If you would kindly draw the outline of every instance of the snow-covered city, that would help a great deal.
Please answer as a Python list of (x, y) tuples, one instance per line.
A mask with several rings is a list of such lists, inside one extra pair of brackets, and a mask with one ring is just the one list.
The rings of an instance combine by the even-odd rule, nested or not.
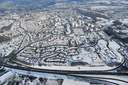
[(0, 0), (0, 85), (79, 85), (128, 85), (128, 24), (128, 0), (18, 0)]

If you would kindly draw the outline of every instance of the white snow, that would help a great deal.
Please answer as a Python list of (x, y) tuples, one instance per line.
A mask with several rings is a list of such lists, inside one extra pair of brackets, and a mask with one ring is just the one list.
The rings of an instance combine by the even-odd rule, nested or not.
[(112, 25), (114, 20), (105, 20), (99, 23), (102, 25), (108, 26)]
[(38, 67), (40, 66), (35, 66), (34, 68), (46, 69), (55, 70), (63, 70), (76, 71), (97, 71), (106, 70), (110, 70), (114, 68), (116, 67), (103, 66), (97, 67), (92, 67), (78, 66), (74, 67), (68, 66), (44, 66)]
[(118, 49), (121, 47), (114, 41), (110, 41), (109, 44), (109, 48), (111, 48), (111, 49), (115, 54), (117, 57), (118, 62), (122, 62), (123, 58), (124, 59), (122, 55), (118, 52)]
[(1, 76), (0, 77), (0, 83), (3, 83), (15, 75), (10, 71), (6, 73)]
[(48, 79), (46, 83), (46, 85), (58, 85), (58, 82), (57, 81), (52, 79)]
[(120, 19), (119, 21), (125, 24), (128, 24), (128, 19)]
[(64, 85), (90, 85), (90, 83), (81, 81), (77, 81), (64, 79), (63, 83), (61, 84)]

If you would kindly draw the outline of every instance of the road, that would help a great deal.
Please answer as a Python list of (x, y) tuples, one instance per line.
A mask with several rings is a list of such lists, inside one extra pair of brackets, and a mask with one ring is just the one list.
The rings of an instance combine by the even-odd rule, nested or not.
[(24, 75), (31, 75), (36, 76), (34, 75), (41, 77), (51, 77), (49, 78), (53, 77), (66, 79), (68, 77), (83, 78), (94, 80), (97, 80), (98, 81), (111, 83), (113, 85), (120, 85), (118, 84), (123, 85), (127, 85), (128, 83), (127, 78), (128, 80), (128, 73), (124, 73), (126, 74), (122, 73), (106, 72), (77, 72), (79, 73), (71, 71), (70, 72), (68, 71), (69, 72), (57, 71), (53, 71), (55, 70), (50, 71), (42, 69), (35, 69), (25, 68), (27, 69), (20, 68), (20, 69), (18, 68), (6, 67), (9, 68), (14, 72), (17, 72)]
[(34, 68), (25, 66), (25, 67), (14, 66), (6, 64), (0, 64), (4, 67), (6, 67), (12, 69), (16, 69), (29, 71), (36, 72), (47, 73), (58, 74), (62, 74), (66, 75), (71, 74), (91, 74), (104, 75), (128, 75), (128, 73), (120, 73), (108, 71), (76, 71), (62, 70), (54, 70), (44, 69)]

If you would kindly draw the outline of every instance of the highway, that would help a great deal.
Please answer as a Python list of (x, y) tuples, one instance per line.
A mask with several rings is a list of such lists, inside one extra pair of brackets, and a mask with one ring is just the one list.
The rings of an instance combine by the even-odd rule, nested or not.
[(47, 73), (58, 74), (62, 74), (66, 75), (71, 74), (91, 74), (104, 75), (128, 75), (128, 73), (120, 73), (108, 71), (78, 71), (64, 70), (53, 70), (45, 69), (41, 68), (43, 69), (29, 67), (25, 66), (25, 67), (14, 66), (6, 64), (0, 64), (4, 67), (6, 67), (12, 69), (16, 69), (29, 71), (36, 72)]
[(22, 68), (18, 69), (20, 68), (16, 68), (6, 67), (8, 68), (15, 72), (18, 72), (25, 75), (37, 75), (41, 77), (45, 74), (45, 77), (50, 77), (48, 76), (54, 77), (54, 74), (58, 79), (57, 75), (58, 77), (58, 75), (65, 79), (66, 78), (62, 76), (66, 76), (69, 77), (84, 78), (93, 80), (97, 80), (99, 81), (111, 83), (113, 85), (119, 85), (119, 84), (123, 85), (127, 85), (128, 83), (127, 78), (128, 80), (128, 76), (127, 76), (128, 74), (120, 73), (103, 72), (102, 73), (100, 72), (88, 72), (82, 73), (84, 72), (80, 73), (77, 73), (72, 71), (72, 74), (71, 71), (69, 72), (70, 71), (66, 72), (60, 71), (60, 72), (50, 71), (42, 69), (35, 69), (25, 68), (27, 69), (23, 68), (25, 69)]

